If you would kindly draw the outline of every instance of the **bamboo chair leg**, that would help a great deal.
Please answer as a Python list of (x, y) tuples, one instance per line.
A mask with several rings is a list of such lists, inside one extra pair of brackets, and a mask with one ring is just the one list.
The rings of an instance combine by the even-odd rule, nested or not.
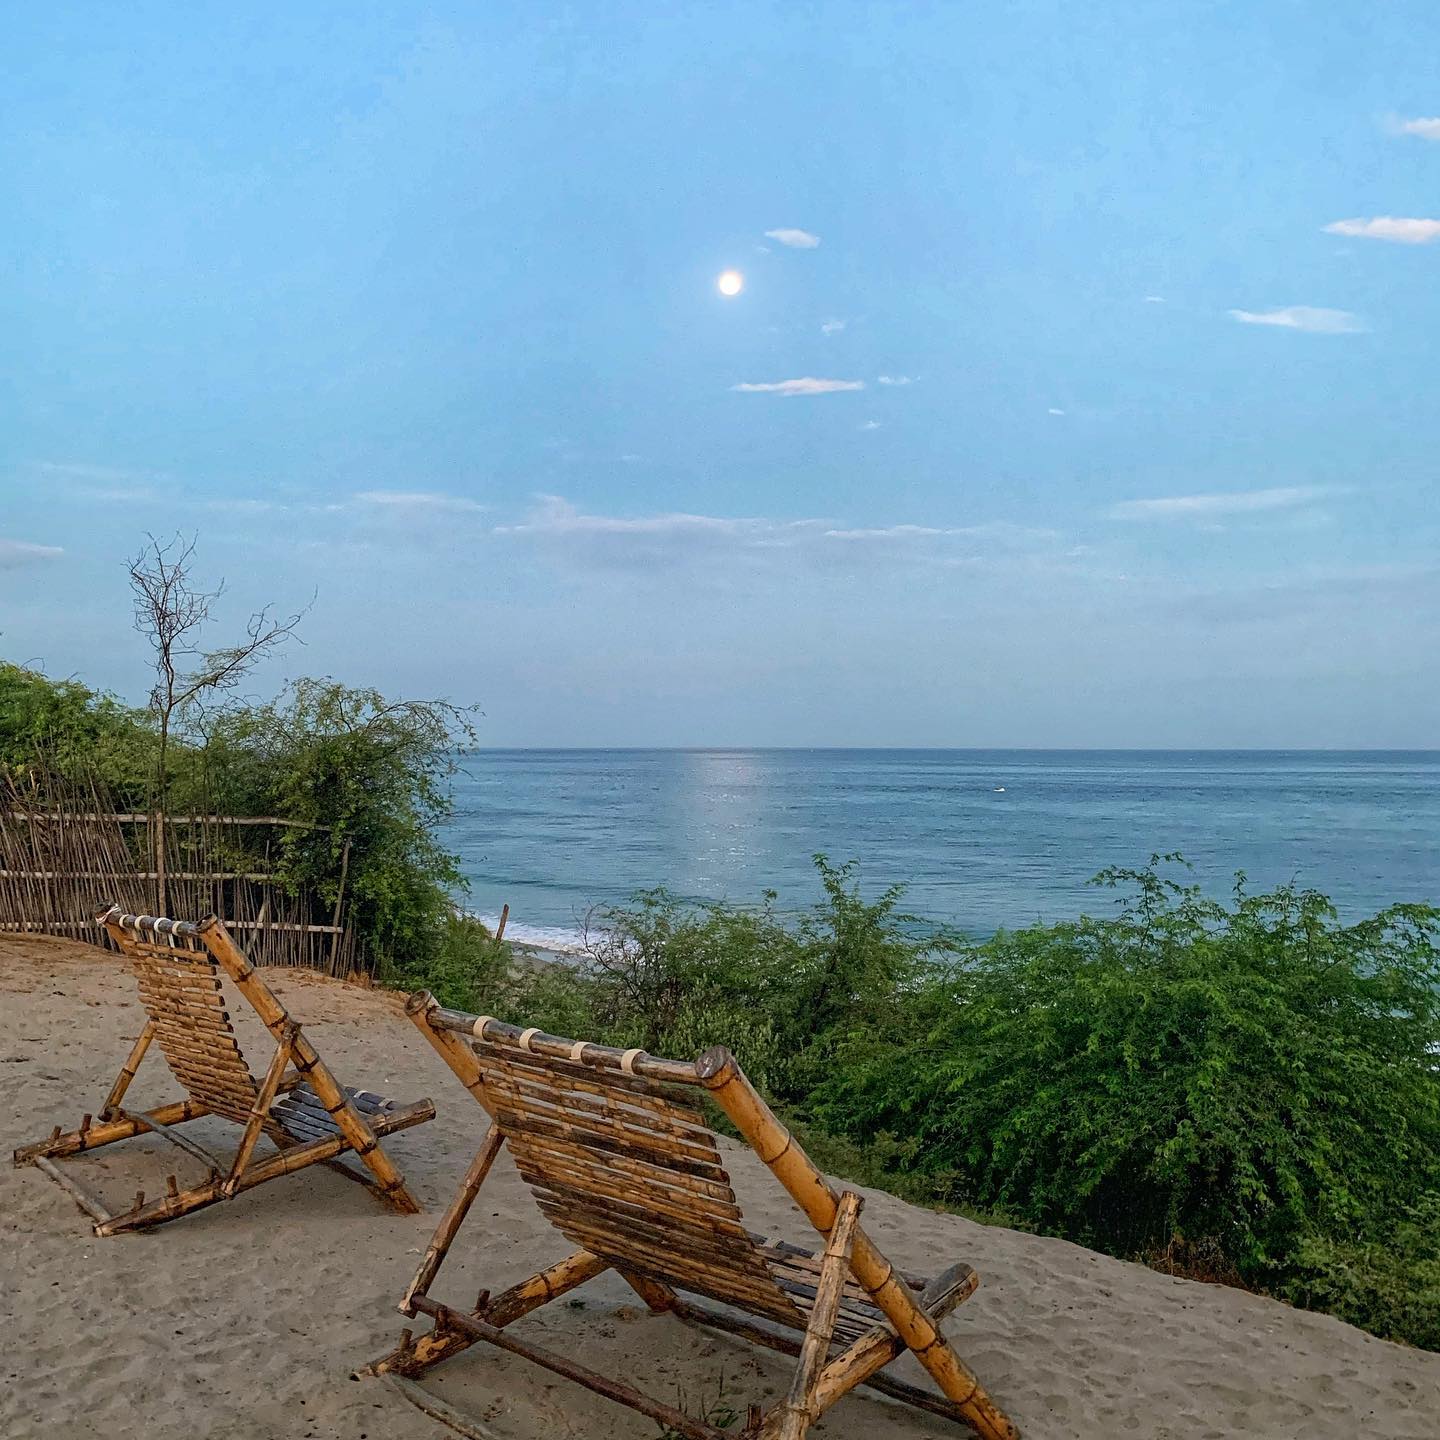
[(399, 1305), (400, 1312), (408, 1316), (414, 1316), (413, 1297), (426, 1294), (483, 1184), (503, 1144), (503, 1138), (498, 1127), (492, 1123), (457, 1192), (442, 1216), (427, 1250)]
[[(96, 1226), (96, 1235), (107, 1236), (160, 1223), (228, 1198), (222, 1191), (224, 1180), (217, 1176), (206, 1183), (183, 1192), (176, 1191), (147, 1205), (141, 1195), (131, 1210), (114, 1216), (104, 1224)], [(327, 1138), (284, 1150), (248, 1167), (238, 1178), (235, 1191), (243, 1191), (278, 1177), (333, 1158), (350, 1147), (342, 1134)], [(388, 1113), (377, 1125), (377, 1132), (385, 1134), (423, 1122), (433, 1117), (433, 1108), (427, 1100)]]
[[(888, 1325), (882, 1325), (862, 1336), (825, 1366), (819, 1378), (814, 1397), (815, 1413), (821, 1415), (853, 1389), (862, 1384), (875, 1384), (877, 1389), (885, 1385), (885, 1379), (877, 1373), (905, 1351), (905, 1344)], [(920, 1307), (937, 1324), (975, 1291), (979, 1279), (968, 1265), (956, 1264), (931, 1281), (919, 1298)], [(958, 1418), (953, 1406), (944, 1402), (953, 1418)]]
[(816, 1288), (816, 1293), (792, 1384), (786, 1400), (776, 1407), (761, 1430), (762, 1440), (803, 1440), (819, 1412), (816, 1403), (816, 1392), (832, 1342), (844, 1284), (849, 1271), (857, 1222), (864, 1200), (854, 1191), (845, 1191), (837, 1207), (836, 1220), (827, 1239)]
[(276, 1048), (249, 1115), (229, 1173), (222, 1186), (222, 1193), (227, 1198), (233, 1196), (240, 1177), (248, 1165), (262, 1132), (282, 1078), (292, 1056), (294, 1034), (298, 1027), (291, 1022), (287, 1040)]
[(576, 1382), (597, 1393), (640, 1412), (688, 1440), (729, 1440), (725, 1431), (687, 1415), (675, 1407), (646, 1395), (629, 1385), (589, 1369), (568, 1358), (516, 1338), (507, 1331), (467, 1314), (451, 1311), (427, 1297), (417, 1297), (417, 1308), (503, 1350), (519, 1355), (542, 1367)]
[(100, 1114), (102, 1120), (113, 1119), (124, 1096), (155, 1034), (156, 1026), (154, 1020), (147, 1020), (132, 1048), (103, 1105)]
[(110, 1219), (110, 1214), (99, 1197), (78, 1182), (66, 1175), (45, 1156), (36, 1156), (32, 1163), (69, 1193), (79, 1207), (97, 1223), (102, 1223)]
[(173, 1126), (209, 1114), (209, 1108), (199, 1102), (189, 1099), (158, 1108), (147, 1114), (134, 1114), (88, 1126), (63, 1134), (57, 1129), (48, 1139), (15, 1149), (12, 1158), (16, 1166), (30, 1163), (38, 1156), (58, 1158), (88, 1151), (151, 1131), (154, 1125)]
[(254, 969), (219, 920), (213, 917), (201, 923), (200, 934), (203, 943), (245, 996), (280, 1045), (289, 1033), (296, 1066), (304, 1075), (355, 1154), (373, 1174), (382, 1195), (391, 1206), (402, 1213), (419, 1213), (421, 1208), (404, 1184), (403, 1177), (379, 1145), (376, 1135), (347, 1098), (326, 1064), (268, 987), (256, 978)]
[(651, 1312), (656, 1314), (667, 1313), (673, 1309), (677, 1299), (675, 1291), (668, 1285), (631, 1271), (621, 1270), (620, 1275), (645, 1303)]
[[(478, 1306), (473, 1315), (498, 1329), (504, 1327), (611, 1269), (610, 1263), (582, 1249)], [(435, 1330), (415, 1341), (407, 1330), (399, 1347), (361, 1369), (357, 1375), (399, 1374), (413, 1377), (475, 1343), (475, 1337), (437, 1320)], [(411, 1300), (416, 1309), (425, 1297), (418, 1293)]]
[[(917, 1305), (888, 1260), (857, 1225), (851, 1264), (852, 1274), (947, 1397), (956, 1404), (981, 1440), (1018, 1440), (1019, 1431), (997, 1406), (926, 1314)], [(696, 1074), (748, 1143), (794, 1199), (820, 1234), (828, 1236), (835, 1222), (839, 1200), (826, 1179), (745, 1078), (728, 1049), (716, 1046), (696, 1061)]]

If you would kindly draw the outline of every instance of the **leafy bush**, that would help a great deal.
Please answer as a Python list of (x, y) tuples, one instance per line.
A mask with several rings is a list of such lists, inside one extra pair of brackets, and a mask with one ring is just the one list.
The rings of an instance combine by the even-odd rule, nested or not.
[[(1042, 1229), (1125, 1255), (1165, 1248), (1177, 1239), (1223, 1258), (1246, 1281), (1306, 1303), (1322, 1298), (1347, 1318), (1417, 1340), (1435, 1334), (1435, 1242), (1412, 1216), (1432, 1213), (1440, 1178), (1440, 911), (1399, 905), (1357, 925), (1341, 926), (1325, 897), (1287, 887), (1225, 907), (1160, 877), (1153, 863), (1146, 871), (1108, 871), (1100, 880), (1135, 889), (1119, 915), (999, 934), (935, 976), (912, 999), (916, 1031), (907, 1044), (886, 1036), (858, 1037), (845, 1047), (842, 1065), (815, 1099), (825, 1124), (853, 1136), (881, 1129), (918, 1140), (907, 1166), (954, 1176), (951, 1199), (1019, 1214)], [(1402, 1280), (1401, 1252), (1432, 1275), (1431, 1298)]]
[(213, 721), (203, 752), (203, 784), (210, 802), (234, 814), (276, 814), (322, 828), (285, 830), (280, 841), (280, 875), (293, 889), (309, 889), (332, 904), (344, 883), (352, 923), (380, 978), (393, 981), (436, 964), (451, 973), (463, 943), (451, 925), (453, 896), (464, 887), (455, 859), (436, 840), (436, 826), (451, 810), (447, 782), (454, 769), (454, 741), (470, 735), (467, 714), (442, 701), (388, 701), (375, 690), (349, 688), (330, 680), (305, 679), (292, 684), (277, 701), (226, 712)]
[(1390, 1225), (1368, 1239), (1356, 1240), (1309, 1234), (1301, 1242), (1275, 1286), (1276, 1293), (1298, 1305), (1335, 1314), (1381, 1336), (1440, 1351), (1440, 1194), (1430, 1191), (1415, 1204), (1402, 1206)]
[(72, 680), (57, 681), (15, 664), (0, 661), (0, 773), (20, 781), (32, 777), (84, 783), (96, 778), (124, 808), (144, 808), (151, 783), (157, 739), (145, 713)]

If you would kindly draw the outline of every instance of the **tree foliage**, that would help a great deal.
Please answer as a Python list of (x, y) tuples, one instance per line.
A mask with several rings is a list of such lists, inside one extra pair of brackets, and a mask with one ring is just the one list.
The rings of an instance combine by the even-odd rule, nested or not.
[(212, 719), (203, 752), (203, 785), (213, 801), (229, 813), (276, 814), (314, 828), (286, 828), (279, 841), (280, 875), (291, 888), (309, 890), (333, 904), (344, 882), (351, 921), (382, 978), (420, 963), (435, 952), (463, 881), (454, 859), (437, 840), (437, 825), (451, 810), (447, 780), (454, 769), (454, 745), (473, 736), (466, 712), (443, 701), (389, 701), (375, 690), (349, 688), (329, 679), (305, 679), (290, 685), (276, 701), (227, 711)]

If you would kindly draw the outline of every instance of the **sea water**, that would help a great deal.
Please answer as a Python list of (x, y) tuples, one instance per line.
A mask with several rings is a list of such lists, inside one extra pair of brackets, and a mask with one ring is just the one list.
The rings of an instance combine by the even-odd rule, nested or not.
[(660, 885), (688, 899), (756, 904), (768, 888), (788, 910), (810, 905), (820, 895), (811, 857), (820, 851), (837, 863), (853, 859), (866, 896), (903, 882), (907, 912), (978, 935), (1039, 920), (1112, 912), (1116, 894), (1086, 883), (1105, 866), (1142, 866), (1153, 852), (1181, 851), (1194, 868), (1173, 873), (1223, 897), (1243, 870), (1252, 891), (1290, 881), (1328, 893), (1348, 921), (1400, 900), (1440, 904), (1440, 752), (1157, 752), (954, 750), (681, 750), (485, 750), (461, 754), (446, 842), (457, 851), (470, 887), (466, 907), (491, 921), (509, 904), (509, 936), (556, 948), (573, 947), (589, 913)]

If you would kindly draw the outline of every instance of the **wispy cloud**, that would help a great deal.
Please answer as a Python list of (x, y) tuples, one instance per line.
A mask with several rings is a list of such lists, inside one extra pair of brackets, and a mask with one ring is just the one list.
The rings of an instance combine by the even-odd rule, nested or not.
[(759, 517), (730, 517), (676, 512), (630, 517), (588, 513), (559, 496), (541, 496), (530, 515), (518, 523), (494, 527), (495, 536), (563, 546), (568, 557), (595, 567), (645, 569), (697, 562), (713, 555), (753, 561), (808, 559), (821, 566), (853, 560), (858, 553), (895, 554), (942, 564), (959, 564), (1054, 545), (1055, 533), (1001, 523), (959, 527), (937, 527), (909, 524), (846, 528), (819, 517), (788, 520)]
[(821, 333), (827, 336), (844, 331), (847, 323), (843, 318), (831, 318), (822, 322), (820, 326)]
[(1047, 413), (1052, 416), (1060, 417), (1065, 416), (1067, 412), (1064, 409), (1055, 407), (1049, 407)]
[(1143, 297), (1144, 303), (1151, 304), (1166, 304), (1165, 297), (1159, 295), (1151, 294)]
[(1414, 245), (1430, 243), (1440, 238), (1440, 219), (1422, 218), (1383, 217), (1355, 218), (1335, 221), (1323, 227), (1325, 232), (1349, 237), (1378, 239), (1398, 243)]
[(1245, 324), (1278, 327), (1319, 334), (1345, 334), (1362, 333), (1365, 327), (1355, 314), (1343, 310), (1306, 306), (1289, 306), (1258, 312), (1232, 308), (1228, 313), (1232, 319)]
[(36, 468), (47, 473), (79, 479), (109, 481), (119, 481), (146, 478), (145, 473), (128, 469), (90, 464), (50, 462), (38, 462)]
[(1298, 486), (1272, 488), (1241, 492), (1228, 492), (1136, 499), (1117, 503), (1108, 511), (1111, 518), (1125, 520), (1157, 520), (1180, 519), (1214, 520), (1225, 517), (1287, 510), (1312, 504), (1331, 492), (1322, 487)]
[(25, 565), (60, 558), (64, 553), (63, 548), (9, 539), (0, 538), (0, 569), (18, 568)]
[(882, 423), (874, 419), (868, 419), (858, 427), (861, 431), (872, 432), (882, 428)]
[(378, 490), (356, 492), (354, 500), (364, 505), (402, 509), (414, 512), (478, 512), (487, 508), (472, 499), (437, 492)]
[(744, 393), (758, 393), (775, 394), (787, 397), (817, 395), (829, 393), (864, 390), (864, 381), (803, 377), (775, 382), (742, 382), (731, 386), (732, 391)]
[(1395, 123), (1395, 128), (1399, 134), (1415, 136), (1430, 141), (1440, 142), (1440, 117), (1417, 117), (1409, 119), (1398, 119)]
[(157, 500), (159, 493), (151, 481), (160, 477), (144, 472), (115, 467), (78, 463), (40, 462), (34, 467), (40, 474), (64, 485), (69, 493), (83, 499), (105, 503), (142, 503)]
[(821, 243), (820, 237), (803, 229), (790, 227), (780, 227), (764, 232), (767, 237), (788, 248), (809, 249), (817, 248)]
[(883, 386), (895, 387), (906, 386), (914, 383), (914, 377), (906, 375), (894, 375), (882, 374), (877, 377), (878, 383)]

